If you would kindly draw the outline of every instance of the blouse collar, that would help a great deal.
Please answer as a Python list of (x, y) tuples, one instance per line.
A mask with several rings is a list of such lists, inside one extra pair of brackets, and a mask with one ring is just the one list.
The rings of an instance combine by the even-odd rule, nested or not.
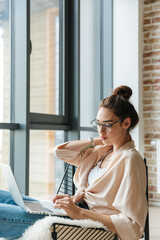
[(130, 149), (135, 147), (135, 144), (133, 140), (130, 141), (126, 143), (122, 146), (120, 148), (117, 152), (118, 152)]

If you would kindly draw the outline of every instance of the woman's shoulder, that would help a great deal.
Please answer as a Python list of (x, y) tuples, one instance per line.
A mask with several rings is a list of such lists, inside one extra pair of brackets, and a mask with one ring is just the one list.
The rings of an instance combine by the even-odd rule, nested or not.
[(139, 151), (134, 147), (130, 149), (127, 150), (129, 151), (126, 151), (126, 155), (128, 155), (132, 157), (135, 157), (142, 158), (142, 157)]
[(122, 154), (124, 156), (122, 157), (125, 162), (126, 167), (127, 166), (131, 165), (129, 166), (134, 166), (132, 165), (136, 166), (137, 169), (137, 166), (141, 166), (143, 165), (144, 167), (144, 159), (139, 152), (139, 151), (134, 148), (130, 149), (129, 149)]

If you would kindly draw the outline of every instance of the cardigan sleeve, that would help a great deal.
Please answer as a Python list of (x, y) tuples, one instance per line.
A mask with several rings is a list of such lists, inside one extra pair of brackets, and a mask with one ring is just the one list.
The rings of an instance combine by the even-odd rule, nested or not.
[(95, 148), (89, 148), (83, 151), (77, 151), (76, 147), (74, 150), (66, 149), (68, 148), (64, 148), (62, 147), (66, 145), (70, 142), (66, 142), (66, 143), (61, 144), (57, 146), (54, 148), (54, 152), (55, 156), (63, 161), (64, 161), (75, 166), (79, 166), (79, 165), (83, 160), (88, 158), (88, 156), (94, 152), (96, 154)]
[(145, 221), (147, 213), (147, 209), (146, 190), (146, 171), (144, 162), (140, 155), (135, 154), (125, 159), (124, 165), (123, 176), (116, 196), (112, 205), (119, 211), (119, 214), (112, 215), (110, 216), (113, 223), (122, 240), (137, 240), (141, 237), (144, 230)]

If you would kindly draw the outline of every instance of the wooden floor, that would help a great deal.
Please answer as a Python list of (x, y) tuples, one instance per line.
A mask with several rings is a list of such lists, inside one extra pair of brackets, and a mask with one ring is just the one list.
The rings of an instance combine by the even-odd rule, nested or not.
[(160, 207), (150, 206), (149, 207), (149, 222), (150, 236), (150, 240), (160, 240)]

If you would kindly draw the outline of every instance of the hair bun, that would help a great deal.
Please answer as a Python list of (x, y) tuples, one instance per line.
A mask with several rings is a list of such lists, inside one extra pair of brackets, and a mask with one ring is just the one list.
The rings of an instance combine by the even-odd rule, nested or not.
[(113, 95), (118, 95), (126, 99), (127, 100), (129, 100), (132, 94), (132, 89), (130, 87), (126, 86), (122, 86), (118, 87), (114, 90)]

